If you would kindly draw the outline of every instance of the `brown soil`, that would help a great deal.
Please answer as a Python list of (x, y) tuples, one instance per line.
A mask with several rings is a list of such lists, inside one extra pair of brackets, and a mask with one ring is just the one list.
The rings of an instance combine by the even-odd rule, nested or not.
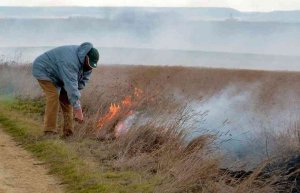
[(47, 174), (47, 170), (43, 164), (33, 158), (30, 154), (20, 147), (13, 141), (11, 137), (4, 133), (0, 127), (0, 193), (63, 193), (63, 188), (59, 184), (58, 180), (51, 176)]

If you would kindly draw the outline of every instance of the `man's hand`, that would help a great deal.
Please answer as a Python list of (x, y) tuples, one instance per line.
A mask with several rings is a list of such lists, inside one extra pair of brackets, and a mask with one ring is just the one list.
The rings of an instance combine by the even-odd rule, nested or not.
[(84, 120), (82, 110), (81, 108), (77, 108), (79, 109), (74, 109), (74, 115), (75, 121), (80, 122), (78, 123), (83, 123)]

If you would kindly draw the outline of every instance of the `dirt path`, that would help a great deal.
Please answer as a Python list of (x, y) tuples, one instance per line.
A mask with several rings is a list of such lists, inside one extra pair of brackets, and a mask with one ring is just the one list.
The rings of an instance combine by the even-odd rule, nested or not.
[(0, 193), (63, 193), (63, 188), (60, 186), (58, 181), (53, 176), (47, 175), (47, 169), (36, 160), (26, 151), (20, 147), (13, 141), (11, 137), (4, 133), (0, 127)]

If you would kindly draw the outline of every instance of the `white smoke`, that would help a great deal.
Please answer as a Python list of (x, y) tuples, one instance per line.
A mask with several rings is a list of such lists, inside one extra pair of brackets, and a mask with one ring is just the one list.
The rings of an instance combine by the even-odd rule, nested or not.
[[(262, 106), (260, 102), (260, 93), (263, 88), (261, 82), (254, 82), (246, 84), (233, 84), (228, 86), (211, 97), (202, 101), (193, 101), (191, 105), (197, 111), (206, 111), (208, 112), (206, 117), (192, 134), (194, 136), (207, 132), (215, 134), (219, 136), (218, 142), (226, 157), (236, 160), (248, 162), (249, 167), (253, 166), (274, 152), (278, 142), (274, 140), (276, 135), (291, 132), (298, 124), (300, 120), (300, 107), (297, 102), (297, 96), (294, 91), (290, 90), (285, 92), (275, 93), (275, 100), (277, 103), (271, 106)], [(286, 99), (288, 95), (289, 100)]]

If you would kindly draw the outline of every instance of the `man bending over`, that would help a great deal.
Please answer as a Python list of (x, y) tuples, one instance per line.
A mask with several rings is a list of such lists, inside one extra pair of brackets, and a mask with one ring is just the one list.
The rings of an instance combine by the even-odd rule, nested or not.
[(76, 121), (83, 123), (84, 119), (80, 102), (80, 92), (85, 86), (89, 79), (93, 69), (97, 67), (97, 63), (99, 59), (99, 53), (89, 41), (78, 46), (76, 45), (64, 46), (58, 47), (48, 51), (36, 58), (33, 64), (32, 75), (38, 80), (39, 84), (44, 92), (46, 97), (46, 105), (44, 121), (44, 134), (47, 136), (55, 136), (58, 134), (57, 125), (57, 117), (59, 109), (59, 103), (63, 113), (64, 120), (63, 133), (64, 138), (73, 135), (73, 108), (74, 110), (74, 117)]

